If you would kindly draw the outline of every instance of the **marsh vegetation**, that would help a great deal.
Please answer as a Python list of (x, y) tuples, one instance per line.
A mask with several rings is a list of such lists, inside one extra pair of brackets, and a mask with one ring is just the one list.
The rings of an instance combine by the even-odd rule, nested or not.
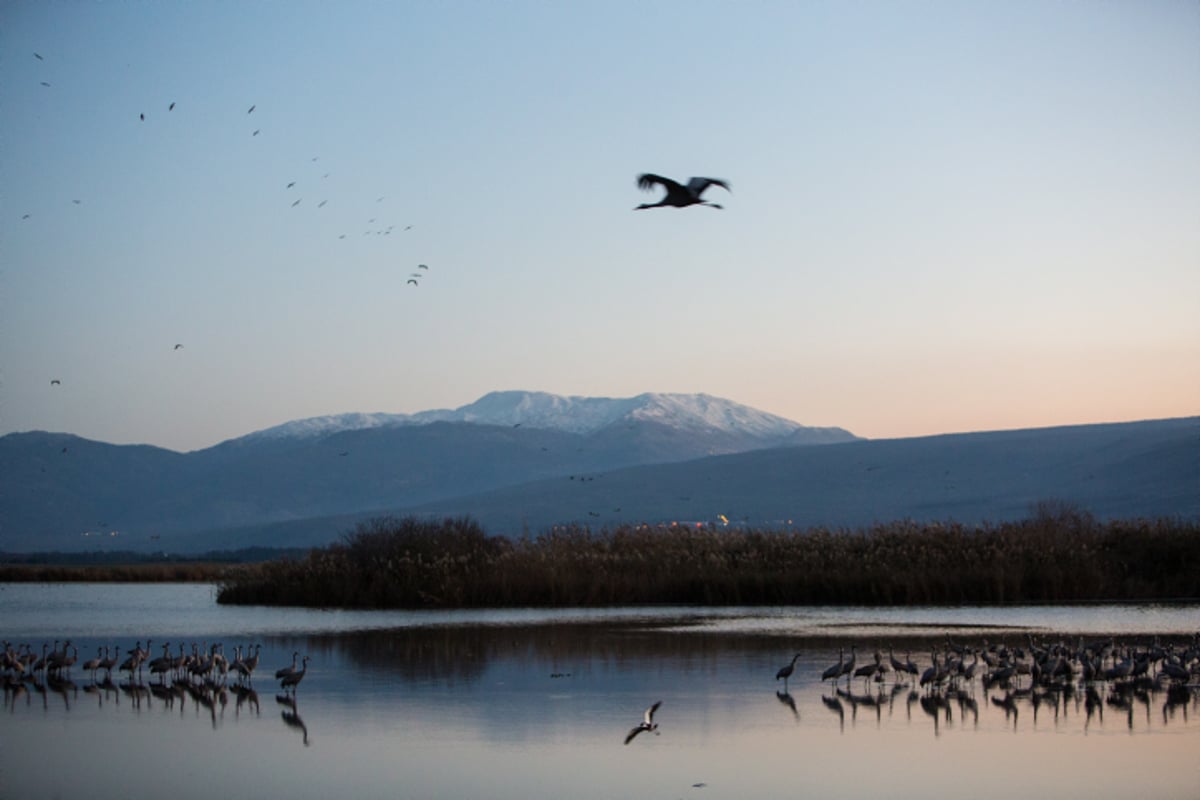
[(431, 520), (380, 518), (362, 524), (331, 546), (311, 550), (305, 558), (271, 561), (224, 578), (217, 599), (222, 603), (368, 608), (419, 608), (615, 606), (656, 604), (749, 605), (1039, 603), (1188, 599), (1200, 596), (1200, 523), (1167, 519), (1098, 521), (1084, 511), (1050, 504), (1023, 521), (976, 526), (947, 523), (894, 522), (861, 529), (750, 530), (737, 528), (624, 526), (596, 531), (583, 527), (565, 527), (518, 539), (490, 536), (471, 518)]

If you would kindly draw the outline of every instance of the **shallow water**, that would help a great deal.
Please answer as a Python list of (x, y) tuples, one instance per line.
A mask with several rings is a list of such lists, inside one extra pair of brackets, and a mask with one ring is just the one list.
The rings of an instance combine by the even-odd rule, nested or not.
[[(7, 694), (0, 720), (0, 797), (117, 796), (164, 791), (174, 796), (361, 797), (889, 797), (1012, 796), (1197, 798), (1200, 781), (1200, 703), (1196, 690), (1149, 686), (1122, 694), (1102, 684), (1065, 693), (1029, 693), (1023, 685), (933, 695), (891, 682), (822, 684), (819, 674), (853, 643), (861, 664), (876, 647), (904, 649), (924, 668), (933, 646), (988, 639), (1007, 643), (1112, 634), (1129, 641), (1182, 640), (1200, 628), (1200, 606), (1017, 607), (994, 609), (735, 609), (515, 610), (442, 613), (321, 611), (217, 607), (211, 587), (180, 585), (7, 585), (0, 586), (0, 638), (35, 645), (71, 638), (84, 662), (102, 648), (154, 639), (153, 649), (222, 641), (229, 656), (236, 645), (263, 645), (253, 693), (155, 690), (148, 675), (139, 683), (114, 674), (114, 685), (95, 684), (76, 664), (69, 682), (28, 685)], [(271, 674), (299, 651), (311, 659), (293, 705), (280, 703)], [(648, 705), (658, 699), (658, 731), (621, 743)], [(787, 689), (773, 676), (799, 652)]]

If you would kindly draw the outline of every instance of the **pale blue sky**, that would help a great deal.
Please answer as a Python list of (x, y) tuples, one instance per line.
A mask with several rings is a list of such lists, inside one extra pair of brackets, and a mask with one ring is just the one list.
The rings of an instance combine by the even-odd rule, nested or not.
[[(1005, 2), (3, 3), (0, 13), (0, 433), (44, 428), (107, 441), (195, 449), (295, 418), (352, 411), (408, 412), (463, 405), (496, 388), (621, 397), (648, 391), (712, 393), (811, 425), (840, 425), (869, 438), (1188, 415), (1200, 412), (1200, 7), (1196, 2)], [(634, 186), (642, 171), (727, 178), (734, 192), (709, 191), (724, 209), (631, 210), (658, 197)], [(419, 262), (430, 265), (418, 288), (405, 283)]]

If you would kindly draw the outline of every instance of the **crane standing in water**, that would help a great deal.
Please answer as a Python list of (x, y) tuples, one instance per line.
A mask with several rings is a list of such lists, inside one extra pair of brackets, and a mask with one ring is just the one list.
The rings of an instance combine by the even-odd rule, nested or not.
[(788, 678), (793, 674), (797, 659), (800, 657), (801, 653), (796, 653), (793, 657), (790, 663), (779, 669), (775, 677), (778, 681), (781, 677), (784, 681), (786, 693), (787, 689)]
[(302, 660), (301, 669), (292, 671), (281, 678), (281, 687), (286, 693), (289, 688), (294, 697), (298, 685), (305, 676), (309, 658), (306, 654)]
[(844, 647), (839, 648), (839, 661), (824, 671), (821, 676), (822, 682), (831, 679), (837, 680), (842, 673), (842, 669), (844, 658)]

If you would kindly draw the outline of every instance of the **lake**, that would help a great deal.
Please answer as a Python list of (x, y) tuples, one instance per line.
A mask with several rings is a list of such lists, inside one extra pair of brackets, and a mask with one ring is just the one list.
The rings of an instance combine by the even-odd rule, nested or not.
[[(854, 645), (860, 666), (878, 649), (929, 667), (933, 648), (999, 642), (1012, 648), (1110, 636), (1119, 644), (1184, 643), (1200, 629), (1200, 605), (960, 608), (668, 608), (430, 612), (357, 612), (217, 606), (214, 587), (202, 585), (0, 584), (0, 638), (35, 650), (70, 638), (80, 656), (69, 677), (6, 688), (0, 723), (0, 797), (122, 797), (163, 792), (173, 797), (604, 798), (962, 797), (1200, 798), (1200, 688), (1151, 681), (1123, 690), (1103, 682), (1030, 692), (1029, 677), (989, 688), (979, 677), (959, 690), (925, 691), (910, 680), (821, 682), (821, 673)], [(152, 656), (220, 643), (231, 660), (236, 646), (262, 645), (252, 689), (238, 689), (231, 675), (223, 688), (207, 690), (121, 674), (96, 682), (79, 666), (102, 648), (128, 650), (150, 639)], [(310, 661), (293, 700), (280, 694), (272, 675), (298, 652)], [(657, 729), (623, 743), (647, 707), (658, 700)], [(795, 656), (795, 670), (785, 684), (774, 675)]]

